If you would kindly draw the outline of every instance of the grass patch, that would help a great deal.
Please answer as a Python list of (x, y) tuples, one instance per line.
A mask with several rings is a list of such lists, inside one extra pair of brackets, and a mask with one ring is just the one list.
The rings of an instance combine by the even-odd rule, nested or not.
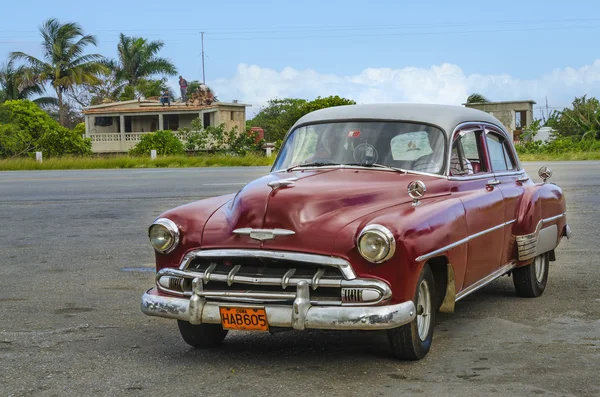
[(51, 158), (39, 163), (32, 159), (26, 158), (6, 159), (0, 160), (0, 171), (39, 170), (90, 169), (120, 169), (143, 168), (174, 168), (197, 167), (222, 167), (245, 166), (271, 166), (275, 158), (255, 155), (236, 156), (226, 155), (204, 155), (202, 156), (160, 156), (155, 161), (147, 157), (114, 156), (110, 157), (73, 157)]
[(588, 152), (566, 152), (557, 154), (539, 153), (527, 153), (519, 154), (519, 159), (522, 161), (570, 161), (593, 160), (600, 160), (600, 151), (592, 151)]

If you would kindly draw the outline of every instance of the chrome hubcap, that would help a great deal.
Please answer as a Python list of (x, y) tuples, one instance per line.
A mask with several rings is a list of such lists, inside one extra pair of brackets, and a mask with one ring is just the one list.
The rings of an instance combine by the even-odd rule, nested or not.
[(534, 262), (535, 268), (535, 272), (536, 280), (541, 283), (543, 279), (545, 272), (545, 259), (543, 255), (540, 255), (535, 258)]
[(418, 297), (417, 304), (417, 326), (419, 338), (423, 341), (426, 340), (429, 333), (429, 329), (431, 324), (431, 301), (429, 287), (426, 281), (422, 280), (419, 287)]

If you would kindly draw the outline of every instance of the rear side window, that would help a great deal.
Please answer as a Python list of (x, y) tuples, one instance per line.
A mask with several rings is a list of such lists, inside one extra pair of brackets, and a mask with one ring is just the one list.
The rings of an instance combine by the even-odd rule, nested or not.
[(494, 133), (488, 133), (486, 136), (486, 140), (488, 148), (492, 170), (495, 171), (499, 171), (514, 170), (515, 165), (510, 155), (508, 144), (504, 138)]

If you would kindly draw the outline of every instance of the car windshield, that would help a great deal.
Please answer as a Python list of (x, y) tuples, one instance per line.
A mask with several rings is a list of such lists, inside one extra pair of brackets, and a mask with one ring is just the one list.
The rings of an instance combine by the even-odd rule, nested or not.
[(439, 174), (443, 173), (445, 146), (445, 137), (443, 132), (435, 127), (416, 123), (365, 121), (348, 121), (308, 125), (297, 128), (291, 133), (283, 146), (274, 166), (274, 170), (289, 169), (295, 167), (309, 166), (316, 167), (339, 165), (385, 166), (415, 171)]

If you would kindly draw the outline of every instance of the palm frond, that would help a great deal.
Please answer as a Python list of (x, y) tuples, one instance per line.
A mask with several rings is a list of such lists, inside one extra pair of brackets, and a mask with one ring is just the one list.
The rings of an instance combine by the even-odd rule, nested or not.
[(483, 95), (477, 93), (474, 93), (468, 96), (466, 103), (470, 104), (475, 103), (486, 103), (490, 101)]

